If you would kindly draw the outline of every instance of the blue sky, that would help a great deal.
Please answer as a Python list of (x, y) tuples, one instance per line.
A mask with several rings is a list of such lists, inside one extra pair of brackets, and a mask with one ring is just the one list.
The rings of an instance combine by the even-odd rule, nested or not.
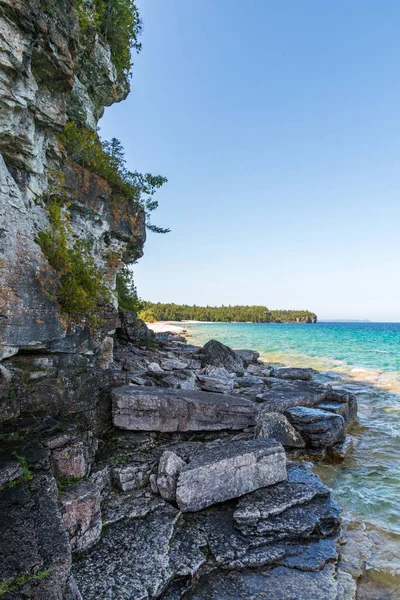
[(400, 2), (392, 1), (249, 0), (243, 3), (236, 0), (140, 0), (138, 4), (144, 21), (143, 50), (135, 59), (131, 93), (127, 100), (108, 109), (100, 124), (102, 138), (118, 137), (124, 145), (129, 168), (165, 175), (169, 181), (157, 195), (161, 206), (152, 219), (158, 225), (172, 228), (168, 235), (149, 234), (144, 257), (134, 268), (138, 291), (146, 300), (196, 304), (264, 304), (271, 308), (313, 309), (321, 318), (361, 318), (400, 321), (400, 178), (399, 157), (400, 125)]

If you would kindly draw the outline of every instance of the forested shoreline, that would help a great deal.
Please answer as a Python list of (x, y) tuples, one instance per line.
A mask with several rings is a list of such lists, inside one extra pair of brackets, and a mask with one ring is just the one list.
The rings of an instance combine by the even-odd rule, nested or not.
[(317, 315), (307, 310), (270, 310), (265, 306), (246, 306), (242, 305), (228, 306), (222, 306), (218, 307), (214, 306), (180, 305), (172, 303), (155, 303), (142, 301), (142, 310), (139, 315), (144, 321), (188, 321), (188, 320), (216, 322), (243, 322), (266, 323), (315, 323), (317, 320)]

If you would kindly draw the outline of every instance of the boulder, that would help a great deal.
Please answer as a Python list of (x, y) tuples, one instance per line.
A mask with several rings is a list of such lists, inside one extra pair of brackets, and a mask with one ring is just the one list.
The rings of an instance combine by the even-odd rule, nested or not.
[(182, 512), (189, 512), (198, 511), (210, 505), (241, 496), (262, 487), (271, 485), (286, 479), (286, 458), (283, 446), (274, 440), (260, 440), (241, 441), (218, 445), (194, 457), (179, 473), (176, 492), (176, 501)]
[(310, 369), (297, 368), (287, 367), (282, 368), (274, 369), (273, 376), (280, 379), (293, 380), (297, 380), (310, 381), (312, 378), (312, 370)]
[(188, 367), (188, 363), (182, 361), (178, 359), (170, 358), (165, 358), (160, 360), (161, 364), (160, 365), (162, 369), (166, 371), (170, 371), (178, 369), (185, 369)]
[(334, 460), (344, 460), (352, 451), (356, 443), (356, 439), (350, 435), (346, 435), (344, 441), (338, 443), (329, 448), (329, 456)]
[(305, 444), (304, 440), (283, 414), (279, 413), (272, 413), (268, 411), (261, 410), (257, 418), (256, 428), (255, 433), (257, 438), (271, 438), (281, 443), (284, 447), (291, 448), (304, 448)]
[(176, 489), (178, 476), (182, 468), (186, 466), (186, 463), (177, 455), (171, 451), (164, 451), (160, 459), (158, 470), (158, 475), (156, 481), (158, 491), (163, 499), (174, 503), (176, 496)]
[(239, 349), (240, 350), (235, 350), (236, 355), (241, 359), (245, 368), (247, 368), (251, 363), (255, 363), (258, 359), (259, 357), (259, 353), (253, 350)]
[(327, 390), (320, 386), (306, 382), (281, 382), (275, 383), (271, 387), (256, 397), (262, 403), (264, 407), (272, 412), (284, 412), (289, 409), (296, 406), (307, 406), (311, 407), (317, 405), (325, 399), (327, 394)]
[(264, 384), (264, 378), (259, 376), (250, 375), (246, 375), (242, 377), (238, 377), (235, 382), (238, 387), (245, 387), (243, 388), (252, 387), (256, 387), (263, 386)]
[(185, 431), (239, 430), (255, 425), (256, 409), (255, 403), (240, 397), (189, 390), (177, 390), (158, 388), (142, 388), (130, 386), (126, 386), (112, 390), (112, 413), (114, 425), (122, 429), (166, 432)]
[(211, 340), (205, 344), (201, 351), (202, 353), (202, 367), (206, 367), (208, 365), (219, 367), (223, 367), (230, 373), (235, 373), (242, 376), (244, 372), (243, 362), (241, 358), (230, 348), (215, 340)]
[(285, 413), (288, 419), (305, 440), (307, 446), (314, 448), (324, 448), (329, 447), (345, 439), (345, 421), (342, 416), (323, 410), (300, 406), (288, 409)]
[(274, 371), (273, 367), (266, 365), (262, 363), (258, 363), (256, 364), (249, 364), (246, 370), (249, 375), (254, 375), (262, 377), (271, 377)]

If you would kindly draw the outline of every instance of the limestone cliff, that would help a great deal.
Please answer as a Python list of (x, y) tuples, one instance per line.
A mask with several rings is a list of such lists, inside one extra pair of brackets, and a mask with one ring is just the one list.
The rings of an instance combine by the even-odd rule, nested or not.
[(90, 243), (96, 263), (103, 273), (106, 285), (112, 290), (115, 285), (115, 275), (123, 260), (128, 263), (141, 257), (145, 236), (144, 215), (142, 209), (113, 194), (107, 182), (67, 160), (57, 137), (69, 118), (95, 129), (105, 107), (124, 99), (130, 90), (126, 77), (118, 75), (111, 59), (110, 50), (93, 28), (81, 32), (77, 12), (72, 1), (54, 2), (47, 0), (0, 0), (0, 326), (0, 360), (14, 355), (21, 350), (38, 350), (98, 354), (106, 365), (112, 349), (112, 334), (118, 324), (117, 313), (112, 305), (107, 306), (101, 327), (92, 335), (84, 319), (78, 321), (62, 314), (57, 299), (57, 276), (35, 240), (38, 232), (48, 227), (48, 213), (41, 199), (54, 172), (64, 172), (65, 188), (69, 197), (69, 211), (73, 237)]

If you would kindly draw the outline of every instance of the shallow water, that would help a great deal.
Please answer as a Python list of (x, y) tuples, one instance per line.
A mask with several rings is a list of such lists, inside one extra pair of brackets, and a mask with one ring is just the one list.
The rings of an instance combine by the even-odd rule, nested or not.
[(316, 466), (315, 470), (327, 485), (333, 489), (334, 497), (344, 509), (344, 521), (349, 527), (349, 551), (359, 555), (364, 562), (367, 574), (361, 581), (358, 594), (359, 600), (400, 600), (400, 324), (370, 323), (319, 323), (314, 325), (292, 324), (211, 324), (191, 325), (190, 332), (193, 343), (200, 345), (213, 338), (235, 348), (250, 348), (259, 351), (263, 359), (269, 362), (312, 367), (319, 370), (316, 380), (346, 389), (357, 395), (359, 407), (359, 424), (351, 433), (358, 441), (351, 455), (342, 462), (334, 464), (324, 463)]

